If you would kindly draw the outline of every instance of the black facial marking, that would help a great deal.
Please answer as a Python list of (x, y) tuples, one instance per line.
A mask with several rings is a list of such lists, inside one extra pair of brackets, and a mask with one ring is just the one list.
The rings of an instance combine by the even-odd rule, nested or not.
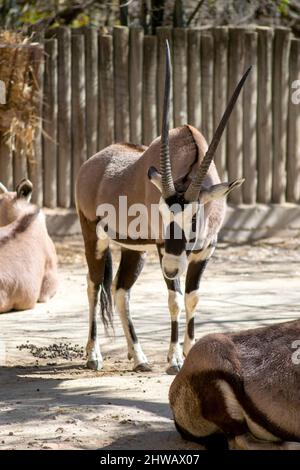
[(186, 279), (185, 291), (187, 294), (193, 291), (198, 290), (201, 278), (209, 259), (205, 259), (198, 262), (192, 262), (189, 264)]
[[(169, 279), (164, 276), (164, 279), (168, 289), (169, 290), (182, 294), (182, 292), (180, 284), (180, 280), (179, 278), (173, 279)], [(162, 263), (162, 256), (163, 258), (161, 251), (162, 246), (158, 245), (157, 244), (157, 248), (159, 256), (160, 264)]]
[(194, 339), (194, 318), (191, 318), (188, 323), (187, 329), (189, 338), (192, 340)]
[(178, 321), (171, 321), (171, 342), (173, 343), (177, 343), (178, 341)]
[(184, 250), (185, 250), (186, 240), (184, 232), (179, 225), (172, 221), (166, 229), (165, 238), (165, 247), (166, 253), (172, 254), (177, 256), (181, 255)]
[(174, 205), (178, 205), (180, 206), (182, 210), (184, 210), (184, 206), (188, 204), (189, 202), (185, 200), (184, 195), (184, 193), (175, 193), (175, 194), (165, 199), (166, 204), (171, 208)]

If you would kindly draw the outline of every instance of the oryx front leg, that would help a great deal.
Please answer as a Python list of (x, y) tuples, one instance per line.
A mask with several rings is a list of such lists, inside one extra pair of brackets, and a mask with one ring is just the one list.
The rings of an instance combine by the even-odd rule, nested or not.
[(184, 340), (183, 351), (185, 358), (195, 342), (194, 323), (194, 319), (196, 311), (200, 296), (199, 291), (199, 286), (201, 278), (207, 264), (208, 259), (198, 260), (200, 261), (191, 261), (188, 267), (186, 278), (185, 295), (186, 322), (186, 326)]
[(174, 375), (178, 373), (183, 364), (183, 359), (182, 350), (181, 346), (179, 342), (179, 320), (180, 314), (183, 308), (183, 296), (181, 292), (179, 280), (171, 281), (169, 279), (167, 283), (169, 288), (168, 305), (171, 318), (171, 338), (168, 355), (167, 357), (168, 363), (167, 373), (170, 375)]
[(137, 372), (144, 371), (151, 371), (148, 360), (143, 351), (136, 335), (130, 313), (130, 308), (129, 304), (130, 298), (130, 290), (134, 283), (137, 279), (144, 265), (146, 254), (142, 252), (133, 251), (122, 249), (120, 265), (114, 282), (115, 286), (115, 305), (118, 311), (127, 342), (128, 350), (128, 359), (133, 359), (133, 370)]

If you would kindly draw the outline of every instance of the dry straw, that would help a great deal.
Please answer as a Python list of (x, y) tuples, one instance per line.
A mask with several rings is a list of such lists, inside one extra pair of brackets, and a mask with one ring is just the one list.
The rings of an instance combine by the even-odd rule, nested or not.
[(31, 162), (35, 161), (34, 146), (35, 133), (41, 125), (41, 121), (38, 110), (41, 97), (38, 83), (36, 78), (38, 64), (41, 59), (41, 49), (38, 44), (30, 43), (29, 38), (25, 37), (19, 33), (8, 31), (0, 31), (0, 79), (5, 83), (6, 97), (6, 104), (0, 104), (0, 138), (10, 147), (10, 153), (14, 152), (17, 157), (25, 157)]

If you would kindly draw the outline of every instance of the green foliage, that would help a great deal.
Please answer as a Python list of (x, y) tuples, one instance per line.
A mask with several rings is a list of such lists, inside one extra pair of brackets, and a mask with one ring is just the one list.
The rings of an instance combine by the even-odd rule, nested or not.
[(280, 0), (280, 2), (278, 6), (278, 9), (282, 16), (287, 16), (289, 7), (289, 0)]

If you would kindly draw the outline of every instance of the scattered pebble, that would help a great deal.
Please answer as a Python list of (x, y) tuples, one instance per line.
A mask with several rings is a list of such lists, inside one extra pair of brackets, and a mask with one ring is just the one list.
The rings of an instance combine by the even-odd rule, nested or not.
[[(35, 357), (41, 359), (53, 359), (60, 358), (71, 361), (74, 359), (80, 358), (80, 359), (84, 358), (84, 348), (79, 346), (78, 344), (73, 345), (70, 343), (65, 343), (61, 342), (52, 344), (48, 346), (42, 347), (27, 342), (26, 344), (22, 344), (17, 347), (20, 351), (26, 349)], [(56, 365), (56, 363), (50, 363), (47, 365)], [(38, 363), (38, 361), (35, 362)]]

